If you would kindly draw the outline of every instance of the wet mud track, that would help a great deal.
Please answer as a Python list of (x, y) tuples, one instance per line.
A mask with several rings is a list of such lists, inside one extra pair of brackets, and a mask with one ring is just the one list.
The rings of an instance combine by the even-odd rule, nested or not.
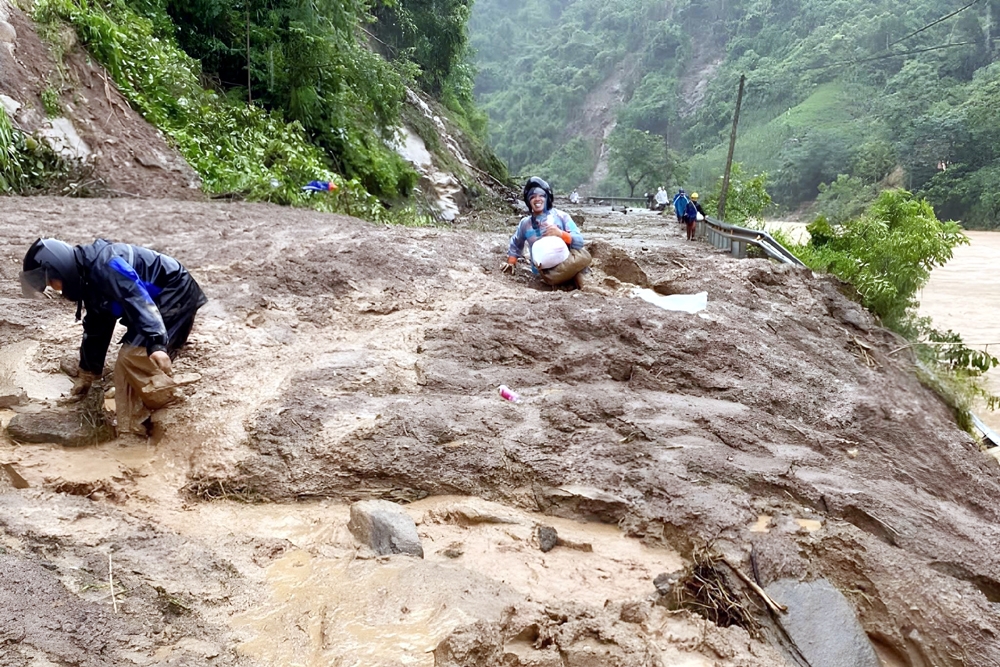
[[(68, 303), (28, 303), (16, 297), (16, 260), (39, 234), (88, 243), (94, 234), (168, 251), (188, 266), (209, 297), (178, 370), (203, 374), (182, 405), (161, 413), (154, 444), (129, 448), (113, 443), (79, 452), (5, 443), (0, 453), (32, 486), (0, 495), (33, 515), (77, 490), (74, 502), (104, 507), (187, 544), (205, 564), (199, 577), (234, 591), (225, 603), (190, 582), (166, 594), (189, 600), (199, 639), (223, 647), (217, 659), (280, 665), (281, 655), (243, 649), (275, 626), (235, 627), (230, 618), (261, 604), (256, 587), (297, 550), (335, 559), (350, 551), (349, 535), (307, 542), (281, 531), (252, 537), (206, 519), (236, 499), (312, 515), (315, 504), (377, 497), (407, 503), (442, 495), (477, 496), (523, 512), (618, 525), (625, 534), (685, 559), (709, 545), (767, 585), (781, 579), (829, 579), (850, 601), (885, 665), (987, 665), (1000, 663), (999, 470), (955, 424), (947, 406), (918, 382), (902, 344), (842, 294), (836, 281), (761, 260), (737, 261), (635, 215), (636, 224), (588, 212), (583, 232), (597, 238), (592, 291), (539, 290), (525, 271), (512, 280), (499, 275), (507, 238), (499, 233), (375, 227), (352, 219), (258, 205), (111, 201), (0, 199), (0, 346), (22, 345), (16, 372), (58, 376), (58, 360), (79, 344)], [(622, 650), (620, 664), (652, 664), (681, 649), (693, 664), (776, 664), (777, 656), (737, 628), (713, 629), (717, 649), (668, 641), (640, 621), (612, 644)], [(468, 628), (455, 617), (426, 632), (450, 642), (420, 659), (442, 665), (496, 636), (516, 638), (526, 626), (549, 632), (525, 593), (503, 589), (514, 614), (484, 604), (462, 613)], [(694, 315), (665, 311), (630, 295), (637, 283), (665, 294), (708, 292), (708, 309)], [(564, 640), (569, 653), (629, 617), (624, 611)], [(42, 576), (37, 555), (21, 537), (7, 556)], [(515, 405), (498, 398), (497, 385), (511, 386), (523, 399)], [(42, 535), (6, 521), (3, 534)], [(476, 590), (488, 599), (489, 577), (480, 572)], [(510, 549), (534, 549), (523, 534)], [(433, 523), (414, 509), (425, 534)], [(326, 659), (339, 650), (328, 646), (316, 654)], [(561, 603), (579, 605), (568, 590)], [(123, 626), (114, 637), (138, 633)]]

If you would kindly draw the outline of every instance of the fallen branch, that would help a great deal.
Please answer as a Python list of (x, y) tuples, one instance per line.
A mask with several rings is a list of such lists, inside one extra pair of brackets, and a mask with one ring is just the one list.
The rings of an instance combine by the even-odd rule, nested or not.
[(108, 554), (109, 562), (109, 586), (111, 594), (111, 598), (113, 603), (113, 609), (115, 614), (119, 613), (118, 612), (117, 605), (114, 588), (113, 577), (113, 569), (112, 556), (110, 550)]
[(759, 595), (764, 602), (772, 611), (777, 612), (787, 613), (787, 607), (779, 604), (770, 597), (756, 582), (751, 579), (727, 559), (722, 560), (735, 572), (737, 576), (755, 592)]

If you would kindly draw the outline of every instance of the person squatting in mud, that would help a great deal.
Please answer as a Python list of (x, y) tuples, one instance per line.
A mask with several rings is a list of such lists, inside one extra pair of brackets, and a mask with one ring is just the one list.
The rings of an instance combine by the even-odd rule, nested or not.
[(172, 377), (172, 362), (180, 348), (186, 344), (197, 310), (208, 301), (199, 286), (184, 267), (173, 258), (142, 247), (100, 240), (88, 245), (73, 246), (55, 239), (38, 239), (26, 252), (20, 277), (24, 296), (39, 296), (48, 287), (60, 292), (63, 297), (77, 304), (76, 320), (85, 311), (79, 366), (80, 372), (73, 389), (74, 396), (86, 396), (94, 382), (100, 379), (117, 320), (127, 328), (114, 370), (115, 399), (118, 433), (147, 434), (146, 422), (154, 410), (164, 407), (177, 399), (177, 383)]
[(546, 283), (553, 286), (573, 280), (579, 290), (584, 288), (584, 271), (591, 264), (591, 256), (584, 246), (584, 239), (572, 217), (553, 207), (554, 194), (545, 180), (534, 176), (525, 183), (523, 197), (530, 214), (522, 219), (509, 243), (507, 263), (503, 268), (504, 272), (514, 273), (516, 264), (527, 246), (533, 273)]

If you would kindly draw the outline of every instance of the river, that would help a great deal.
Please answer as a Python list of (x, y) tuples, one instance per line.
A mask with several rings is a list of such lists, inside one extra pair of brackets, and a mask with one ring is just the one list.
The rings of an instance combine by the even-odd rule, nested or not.
[[(1000, 259), (1000, 232), (968, 231), (970, 245), (956, 247), (952, 261), (934, 270), (926, 287), (919, 294), (920, 314), (932, 317), (936, 329), (945, 330), (950, 329), (960, 334), (968, 346), (978, 349), (984, 349), (996, 356), (1000, 356), (1000, 273), (993, 264)], [(1000, 430), (1000, 412), (989, 413), (983, 407), (979, 413), (981, 418), (995, 430)], [(1000, 394), (1000, 368), (991, 371), (987, 376), (988, 384), (993, 393)]]

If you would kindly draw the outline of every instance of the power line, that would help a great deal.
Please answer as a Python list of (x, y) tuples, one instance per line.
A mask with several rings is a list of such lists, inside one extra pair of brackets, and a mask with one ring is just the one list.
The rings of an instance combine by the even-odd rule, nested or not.
[(893, 46), (914, 36), (946, 20), (951, 18), (977, 4), (981, 0), (973, 0), (971, 2), (957, 10), (930, 23), (891, 43), (886, 46), (887, 50)]
[(866, 58), (838, 62), (804, 68), (803, 72), (819, 70), (827, 68), (865, 63), (900, 56), (912, 55), (961, 46), (976, 44), (970, 41), (952, 43), (908, 51), (891, 53), (889, 49), (893, 46), (907, 40), (916, 35), (936, 25), (953, 17), (979, 3), (982, 0), (971, 0), (971, 2), (956, 10), (929, 23), (899, 39), (887, 45), (886, 49), (877, 55)]
[(806, 68), (800, 71), (810, 71), (823, 69), (833, 67), (851, 65), (864, 63), (901, 56), (907, 56), (961, 46), (973, 45), (977, 43), (971, 40), (966, 42), (957, 42), (901, 52), (889, 53), (884, 53), (871, 57), (846, 61), (842, 61)]

